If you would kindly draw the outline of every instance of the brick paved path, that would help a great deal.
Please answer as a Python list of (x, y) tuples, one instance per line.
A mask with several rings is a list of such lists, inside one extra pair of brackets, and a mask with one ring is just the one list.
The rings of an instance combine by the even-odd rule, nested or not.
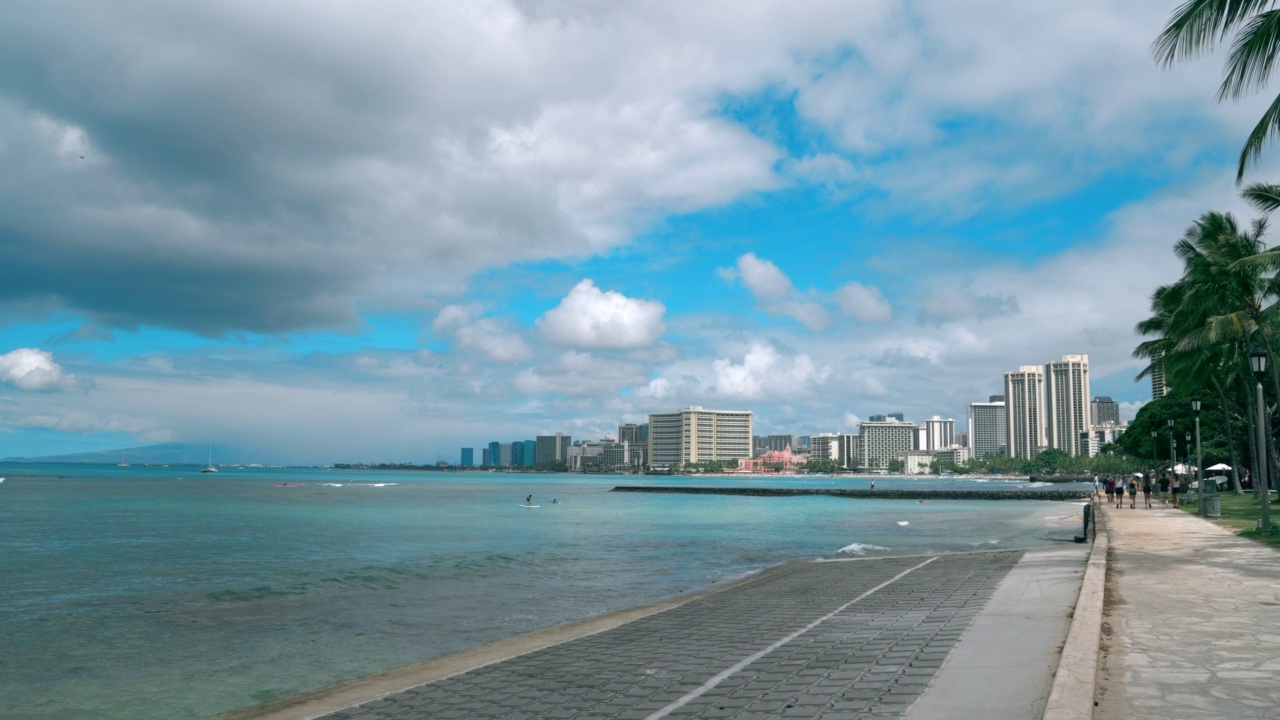
[(414, 720), (458, 718), (546, 719), (771, 718), (845, 719), (900, 716), (925, 688), (952, 647), (1023, 552), (1013, 551), (808, 563), (594, 635), (583, 637), (324, 716), (329, 720)]

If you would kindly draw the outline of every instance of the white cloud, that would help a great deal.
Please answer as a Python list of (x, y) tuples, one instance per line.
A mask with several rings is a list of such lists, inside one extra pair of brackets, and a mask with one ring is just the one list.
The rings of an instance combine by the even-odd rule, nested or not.
[(666, 329), (662, 319), (666, 309), (660, 302), (629, 298), (615, 291), (601, 292), (590, 279), (584, 279), (575, 286), (559, 304), (536, 321), (546, 339), (563, 346), (587, 349), (613, 349), (641, 347), (655, 342)]
[(740, 256), (734, 268), (719, 268), (716, 273), (727, 282), (740, 281), (752, 294), (759, 309), (767, 314), (791, 317), (812, 330), (822, 330), (831, 324), (831, 313), (811, 297), (821, 297), (818, 293), (811, 292), (809, 298), (798, 291), (788, 276), (773, 263), (758, 257), (752, 252)]
[(457, 305), (450, 305), (442, 309), (433, 323), (433, 330), (452, 336), (461, 347), (480, 352), (492, 360), (507, 363), (527, 360), (533, 356), (532, 350), (517, 331), (490, 317), (481, 317), (475, 309)]
[(70, 374), (64, 374), (63, 368), (55, 362), (51, 353), (35, 348), (20, 348), (0, 356), (0, 382), (25, 391), (52, 391), (73, 389), (78, 385), (75, 376)]
[(826, 368), (818, 368), (808, 354), (800, 354), (786, 360), (773, 346), (756, 343), (746, 352), (741, 363), (737, 365), (727, 358), (716, 359), (711, 365), (710, 391), (718, 396), (740, 399), (758, 399), (763, 398), (780, 399), (807, 392), (827, 379), (829, 372)]
[(893, 309), (878, 287), (864, 285), (855, 281), (851, 281), (838, 289), (832, 296), (843, 313), (863, 323), (886, 322), (893, 318)]
[(645, 374), (641, 367), (632, 363), (604, 359), (585, 352), (570, 351), (561, 354), (550, 362), (536, 368), (529, 368), (516, 375), (513, 383), (516, 390), (529, 395), (546, 393), (575, 396), (601, 397), (615, 394), (620, 388), (634, 386), (644, 382)]

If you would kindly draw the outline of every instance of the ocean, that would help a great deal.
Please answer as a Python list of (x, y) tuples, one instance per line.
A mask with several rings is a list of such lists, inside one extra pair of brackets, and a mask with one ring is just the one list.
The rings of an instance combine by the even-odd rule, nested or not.
[[(1080, 512), (1074, 504), (1031, 501), (858, 500), (828, 497), (752, 497), (609, 492), (621, 484), (754, 485), (764, 487), (866, 487), (870, 478), (689, 478), (305, 469), (227, 468), (215, 475), (194, 468), (0, 464), (0, 672), (0, 719), (193, 720), (544, 628), (703, 590), (785, 562), (823, 557), (904, 554), (984, 548), (1020, 548), (1067, 542), (1078, 528), (1060, 521)], [(877, 487), (1000, 489), (1029, 483), (959, 478), (908, 479), (880, 476)], [(519, 507), (530, 493), (538, 509)]]

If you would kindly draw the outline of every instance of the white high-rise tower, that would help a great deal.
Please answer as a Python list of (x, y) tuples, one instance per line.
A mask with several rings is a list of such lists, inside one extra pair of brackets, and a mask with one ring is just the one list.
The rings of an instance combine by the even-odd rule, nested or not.
[(1005, 373), (1004, 380), (1008, 429), (1007, 433), (1008, 453), (1010, 457), (1031, 459), (1044, 444), (1043, 401), (1044, 367), (1038, 366), (1021, 366), (1018, 371)]
[(1048, 446), (1075, 456), (1081, 455), (1080, 435), (1090, 429), (1090, 391), (1087, 355), (1064, 355), (1061, 361), (1050, 362), (1045, 365), (1044, 382), (1045, 418)]

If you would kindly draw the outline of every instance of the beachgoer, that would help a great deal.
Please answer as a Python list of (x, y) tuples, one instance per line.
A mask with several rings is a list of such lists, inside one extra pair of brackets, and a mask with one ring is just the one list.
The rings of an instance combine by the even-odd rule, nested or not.
[(1130, 509), (1136, 509), (1136, 499), (1138, 491), (1138, 486), (1136, 480), (1131, 478), (1128, 483), (1128, 492), (1130, 504)]
[(1158, 484), (1160, 497), (1165, 507), (1169, 506), (1169, 497), (1170, 481), (1167, 475), (1162, 475), (1159, 479)]
[(873, 490), (875, 489), (875, 481), (873, 478), (870, 482), (870, 489)]
[(1173, 507), (1176, 508), (1180, 508), (1180, 500), (1181, 486), (1180, 479), (1176, 477), (1170, 479), (1171, 485), (1171, 491)]
[(1149, 474), (1143, 478), (1142, 487), (1142, 492), (1146, 509), (1152, 507), (1151, 501), (1152, 485), (1150, 476)]
[(525, 505), (531, 506), (532, 504), (532, 496), (531, 494), (526, 496)]
[(1108, 477), (1105, 486), (1105, 492), (1108, 504), (1113, 503), (1115, 499), (1116, 481), (1114, 478)]

